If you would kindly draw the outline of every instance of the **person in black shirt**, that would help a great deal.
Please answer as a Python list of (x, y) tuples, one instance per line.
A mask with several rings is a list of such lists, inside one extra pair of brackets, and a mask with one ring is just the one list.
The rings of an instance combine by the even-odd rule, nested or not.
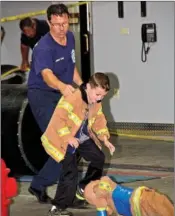
[(28, 18), (25, 18), (20, 21), (19, 26), (22, 32), (21, 35), (21, 52), (22, 58), (21, 69), (22, 71), (26, 71), (29, 66), (30, 66), (28, 58), (29, 52), (29, 50), (34, 48), (35, 44), (39, 41), (42, 36), (44, 36), (48, 31), (49, 33), (49, 27), (47, 23), (47, 21), (34, 18), (26, 17)]

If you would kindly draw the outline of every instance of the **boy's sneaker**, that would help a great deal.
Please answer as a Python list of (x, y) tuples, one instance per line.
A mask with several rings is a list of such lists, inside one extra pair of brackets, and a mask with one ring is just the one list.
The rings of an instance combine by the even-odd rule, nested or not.
[(77, 199), (81, 200), (85, 200), (84, 195), (83, 196), (84, 191), (78, 186), (77, 187), (76, 195)]
[(89, 205), (86, 200), (81, 200), (76, 197), (75, 197), (73, 202), (69, 207), (69, 208), (76, 209), (88, 209), (89, 207)]
[(68, 211), (65, 209), (59, 209), (55, 206), (51, 206), (53, 207), (49, 210), (48, 215), (49, 216), (73, 216), (73, 213)]

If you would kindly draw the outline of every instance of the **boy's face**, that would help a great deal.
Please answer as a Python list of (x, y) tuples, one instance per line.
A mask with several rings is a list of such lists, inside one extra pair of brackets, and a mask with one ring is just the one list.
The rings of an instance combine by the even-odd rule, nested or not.
[(87, 92), (88, 100), (89, 104), (92, 104), (97, 103), (97, 102), (102, 100), (108, 92), (104, 89), (100, 87), (94, 87), (96, 88), (91, 87), (91, 86), (88, 82), (87, 87)]

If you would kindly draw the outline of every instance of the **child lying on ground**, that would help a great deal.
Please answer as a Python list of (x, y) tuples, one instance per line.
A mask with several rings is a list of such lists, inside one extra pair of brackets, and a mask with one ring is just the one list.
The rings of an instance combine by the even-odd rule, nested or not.
[(144, 186), (138, 187), (135, 189), (130, 188), (119, 185), (111, 180), (109, 177), (105, 176), (100, 179), (101, 180), (92, 181), (87, 185), (84, 192), (84, 196), (88, 203), (96, 206), (97, 210), (97, 216), (106, 216), (115, 213), (115, 215), (132, 216), (174, 216), (174, 206), (165, 195), (161, 194), (153, 189)]

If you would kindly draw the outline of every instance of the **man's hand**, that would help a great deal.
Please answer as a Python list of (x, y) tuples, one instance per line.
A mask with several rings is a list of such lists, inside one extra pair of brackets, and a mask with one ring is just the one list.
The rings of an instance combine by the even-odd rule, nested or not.
[(73, 86), (72, 88), (72, 86), (67, 84), (67, 86), (66, 84), (64, 88), (61, 92), (63, 95), (65, 97), (72, 94), (75, 90)]
[(70, 145), (75, 148), (78, 148), (79, 144), (79, 142), (77, 138), (73, 137), (68, 140), (69, 145)]
[(22, 61), (21, 68), (20, 66), (21, 71), (27, 71), (28, 69), (29, 67), (30, 69), (30, 65), (28, 61), (24, 61), (23, 63)]
[(113, 144), (109, 142), (109, 141), (105, 135), (104, 140), (104, 144), (109, 150), (111, 155), (113, 155), (114, 151), (115, 153), (115, 148)]

